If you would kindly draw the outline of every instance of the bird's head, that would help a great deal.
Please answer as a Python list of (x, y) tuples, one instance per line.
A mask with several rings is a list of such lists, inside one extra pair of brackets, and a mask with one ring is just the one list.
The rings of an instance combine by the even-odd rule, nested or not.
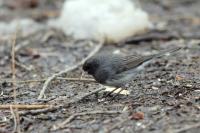
[(99, 66), (99, 61), (98, 60), (94, 58), (91, 58), (87, 60), (83, 65), (82, 69), (86, 72), (91, 75), (94, 75), (97, 70)]

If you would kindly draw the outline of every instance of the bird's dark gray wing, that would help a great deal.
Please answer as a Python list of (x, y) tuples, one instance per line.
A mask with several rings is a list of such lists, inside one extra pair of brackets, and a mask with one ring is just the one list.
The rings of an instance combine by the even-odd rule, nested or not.
[(134, 78), (136, 73), (137, 73), (140, 67), (138, 66), (141, 66), (149, 61), (154, 58), (160, 57), (164, 55), (166, 55), (166, 53), (171, 53), (179, 50), (181, 48), (176, 48), (178, 49), (172, 49), (163, 51), (157, 54), (155, 54), (147, 56), (140, 56), (132, 55), (121, 58), (120, 59), (120, 63), (116, 72), (114, 76), (109, 77), (106, 81), (107, 86), (108, 85), (121, 87), (119, 86), (121, 86), (128, 82)]
[(106, 80), (106, 84), (111, 86), (115, 86), (120, 87), (122, 86), (134, 78), (136, 74), (142, 65), (150, 60), (156, 56), (157, 55), (143, 56), (138, 56), (133, 55), (125, 57), (121, 60), (121, 66), (116, 69), (117, 70), (114, 76), (112, 76)]
[(151, 56), (141, 56), (129, 55), (131, 56), (127, 56), (121, 59), (120, 68), (116, 73), (119, 74), (126, 71), (137, 68), (137, 67), (141, 65), (145, 62), (153, 58), (155, 56), (149, 55)]
[(154, 58), (160, 57), (166, 55), (177, 51), (181, 49), (182, 48), (174, 48), (176, 49), (172, 49), (164, 50), (162, 51), (157, 54), (149, 55), (145, 56), (141, 56), (131, 55), (124, 57), (121, 61), (121, 65), (122, 69), (117, 72), (118, 73), (125, 72), (123, 71), (128, 71), (128, 70), (136, 68), (146, 62)]

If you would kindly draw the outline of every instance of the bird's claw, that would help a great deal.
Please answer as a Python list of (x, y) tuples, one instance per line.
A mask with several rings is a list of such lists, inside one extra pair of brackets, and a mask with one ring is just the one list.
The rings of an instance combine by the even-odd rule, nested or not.
[[(113, 95), (111, 100), (112, 100), (120, 94), (124, 89), (122, 88), (116, 88), (114, 89), (105, 95), (104, 98), (105, 98), (112, 95), (112, 94), (116, 93), (117, 94)], [(117, 93), (116, 90), (117, 90), (120, 89)]]

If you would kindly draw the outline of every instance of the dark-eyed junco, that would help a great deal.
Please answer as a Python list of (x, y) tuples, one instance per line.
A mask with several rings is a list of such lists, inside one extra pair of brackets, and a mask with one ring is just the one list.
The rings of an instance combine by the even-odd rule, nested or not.
[(173, 49), (170, 49), (162, 51), (157, 54), (150, 55), (146, 56), (140, 56), (130, 55), (126, 56), (110, 54), (106, 53), (100, 53), (92, 57), (86, 61), (83, 65), (83, 70), (94, 77), (95, 80), (101, 84), (111, 86), (117, 87), (121, 87), (123, 86), (132, 79), (133, 79), (135, 75), (138, 70), (141, 70), (142, 66), (143, 66), (149, 61), (150, 61), (155, 58), (160, 57), (164, 55), (169, 55), (170, 53), (178, 51), (178, 50), (182, 48), (177, 48)]

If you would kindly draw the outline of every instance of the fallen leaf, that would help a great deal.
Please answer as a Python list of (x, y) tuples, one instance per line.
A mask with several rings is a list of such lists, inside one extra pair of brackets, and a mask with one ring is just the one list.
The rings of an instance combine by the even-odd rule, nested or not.
[(144, 119), (144, 113), (142, 112), (135, 112), (137, 113), (133, 113), (131, 116), (131, 120), (139, 120)]
[(183, 80), (184, 78), (182, 76), (178, 75), (175, 76), (177, 77), (175, 77), (177, 81)]

